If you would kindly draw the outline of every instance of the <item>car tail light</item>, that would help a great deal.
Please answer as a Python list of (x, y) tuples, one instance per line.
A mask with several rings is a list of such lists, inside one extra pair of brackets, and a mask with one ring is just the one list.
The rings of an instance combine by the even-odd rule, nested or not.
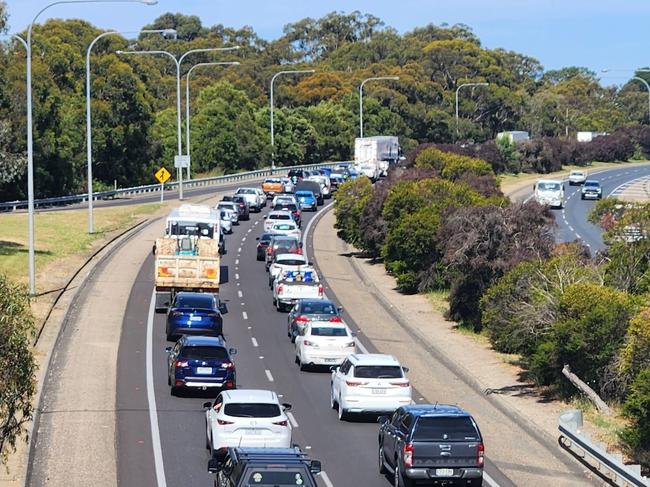
[(270, 247), (267, 247), (267, 254), (271, 255), (273, 251), (272, 247), (268, 246)]
[(229, 389), (234, 389), (235, 387), (235, 382), (231, 380), (224, 382), (224, 388)]
[(368, 384), (368, 382), (358, 381), (346, 380), (346, 384), (351, 387), (366, 385)]
[(178, 368), (185, 368), (189, 366), (189, 362), (186, 360), (177, 360), (175, 366)]
[(286, 427), (288, 426), (288, 423), (285, 419), (284, 421), (274, 422), (273, 423), (274, 425)]
[(477, 462), (479, 466), (483, 466), (484, 464), (484, 453), (485, 449), (484, 444), (482, 444), (482, 443), (478, 445), (477, 454)]
[(217, 419), (217, 423), (220, 425), (230, 425), (235, 423), (233, 422), (220, 419)]
[(295, 320), (297, 324), (305, 324), (309, 322), (310, 321), (309, 317), (308, 317), (304, 315), (299, 315)]
[(306, 340), (304, 340), (303, 343), (305, 346), (310, 347), (318, 348), (318, 344), (312, 341)]
[(351, 348), (355, 347), (355, 342), (354, 341), (346, 343), (346, 348)]
[(341, 323), (342, 323), (342, 319), (338, 316), (334, 316), (329, 319), (330, 322)]
[(321, 297), (322, 297), (324, 292), (323, 285), (321, 285), (323, 284), (319, 285), (318, 290), (318, 296)]
[(169, 315), (171, 318), (175, 318), (179, 317), (183, 315), (183, 313), (179, 311), (171, 311), (169, 314)]
[(404, 445), (403, 450), (403, 461), (405, 468), (412, 468), (413, 464), (413, 445), (412, 443), (408, 443)]
[(410, 382), (408, 381), (404, 382), (390, 382), (390, 385), (402, 387), (408, 387), (410, 386)]
[(224, 369), (234, 369), (235, 367), (234, 363), (232, 362), (225, 362), (221, 364), (221, 368)]

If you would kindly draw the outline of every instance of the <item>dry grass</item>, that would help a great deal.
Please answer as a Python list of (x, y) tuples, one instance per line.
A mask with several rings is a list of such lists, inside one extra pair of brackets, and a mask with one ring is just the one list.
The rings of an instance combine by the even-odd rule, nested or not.
[(443, 314), (447, 313), (448, 307), (448, 300), (449, 290), (443, 290), (441, 291), (430, 291), (424, 294), (431, 304), (433, 309), (437, 312)]

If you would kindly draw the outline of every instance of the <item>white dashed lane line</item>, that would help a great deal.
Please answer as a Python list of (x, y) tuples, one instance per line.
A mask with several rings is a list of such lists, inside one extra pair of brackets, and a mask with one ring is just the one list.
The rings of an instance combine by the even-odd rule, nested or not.
[(237, 251), (239, 253), (241, 253), (242, 248), (240, 246)]
[(271, 370), (265, 369), (265, 373), (269, 382), (274, 382), (274, 379), (270, 371)]
[(248, 320), (248, 316), (246, 311), (243, 311), (242, 314), (244, 320)]
[(255, 337), (251, 337), (251, 341), (254, 347), (259, 347), (259, 345)]
[(239, 275), (237, 272), (235, 275), (235, 279), (238, 280), (239, 280)]
[(242, 243), (246, 241), (246, 237), (243, 237), (242, 239)]
[(236, 259), (235, 261), (235, 265), (238, 265), (239, 263), (239, 259)]
[(326, 487), (334, 487), (327, 474), (325, 471), (321, 471), (319, 474), (319, 475)]
[(243, 294), (241, 290), (238, 290), (238, 297), (241, 298), (243, 297)]

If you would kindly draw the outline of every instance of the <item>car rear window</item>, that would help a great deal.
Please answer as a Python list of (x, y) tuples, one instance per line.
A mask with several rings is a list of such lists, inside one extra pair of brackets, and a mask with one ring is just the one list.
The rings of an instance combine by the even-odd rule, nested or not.
[(259, 241), (263, 243), (269, 243), (273, 236), (274, 235), (266, 233), (261, 235)]
[(337, 337), (344, 337), (348, 336), (348, 332), (345, 328), (337, 327), (312, 327), (311, 332), (312, 336)]
[(380, 379), (384, 378), (389, 379), (398, 378), (402, 378), (402, 369), (398, 366), (380, 365), (364, 366), (354, 366), (354, 377), (361, 378), (369, 378)]
[(216, 346), (189, 346), (183, 348), (180, 354), (181, 358), (202, 360), (206, 359), (227, 361), (229, 358), (227, 351), (224, 347)]
[(297, 259), (281, 259), (283, 260), (278, 260), (275, 262), (279, 265), (296, 266), (306, 265), (304, 264), (306, 264), (305, 260)]
[(275, 210), (282, 211), (280, 210), (289, 211), (297, 211), (297, 207), (296, 205), (292, 203), (288, 204), (279, 203), (275, 205), (274, 210)]
[(314, 195), (313, 192), (303, 191), (299, 191), (295, 193), (297, 197), (312, 197), (313, 199)]
[(269, 220), (290, 220), (291, 218), (291, 216), (287, 214), (281, 213), (277, 214), (270, 214), (268, 217)]
[(417, 420), (413, 436), (413, 440), (448, 441), (479, 441), (479, 434), (472, 421), (469, 417), (421, 417)]
[(267, 470), (253, 469), (247, 476), (247, 481), (241, 485), (252, 486), (269, 486), (278, 487), (293, 486), (314, 487), (313, 482), (305, 475), (305, 471), (292, 470), (288, 470), (283, 467), (281, 471), (275, 470)]
[(282, 248), (296, 249), (299, 245), (297, 239), (288, 238), (284, 238), (280, 239), (276, 238), (273, 241), (273, 246), (275, 249)]
[(291, 225), (286, 223), (278, 223), (273, 226), (273, 229), (278, 230), (292, 230), (296, 228), (295, 225)]
[(235, 417), (262, 418), (268, 418), (280, 416), (281, 412), (280, 408), (277, 404), (271, 403), (230, 403), (225, 405), (224, 414)]
[(199, 308), (212, 309), (213, 305), (213, 299), (208, 296), (177, 296), (176, 301), (176, 307)]
[(315, 302), (311, 301), (302, 304), (301, 312), (307, 314), (318, 314), (337, 315), (337, 309), (332, 303), (322, 302)]
[(265, 180), (265, 183), (274, 184), (278, 184), (282, 182), (280, 179), (275, 179), (277, 178), (270, 179), (270, 178)]
[(237, 192), (237, 194), (256, 194), (256, 191), (253, 189), (239, 189)]

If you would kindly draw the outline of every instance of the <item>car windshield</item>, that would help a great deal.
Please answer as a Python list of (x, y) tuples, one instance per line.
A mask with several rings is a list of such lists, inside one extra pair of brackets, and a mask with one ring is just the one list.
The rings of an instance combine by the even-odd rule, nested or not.
[(372, 378), (376, 379), (387, 378), (391, 379), (396, 378), (402, 378), (402, 370), (400, 366), (386, 365), (380, 365), (364, 366), (354, 366), (354, 377), (363, 378)]
[(312, 327), (311, 332), (311, 336), (336, 337), (347, 337), (348, 333), (346, 329), (342, 327)]
[(582, 172), (578, 171), (575, 171), (571, 172), (571, 175), (576, 176), (582, 176), (585, 174)]
[(545, 182), (547, 183), (539, 183), (538, 188), (542, 191), (556, 191), (560, 190), (561, 186), (559, 183)]
[(274, 470), (270, 471), (257, 469), (252, 469), (247, 475), (247, 480), (241, 485), (250, 486), (268, 486), (279, 487), (292, 486), (313, 487), (315, 483), (306, 475), (304, 470), (287, 469), (283, 468), (282, 470)]
[(272, 234), (264, 233), (266, 234), (262, 234), (259, 239), (260, 243), (269, 243), (273, 236)]
[(195, 296), (177, 295), (175, 303), (176, 307), (192, 308), (196, 308), (213, 309), (213, 298), (208, 296)]
[(202, 360), (215, 360), (228, 361), (229, 357), (225, 348), (220, 346), (189, 346), (183, 348), (180, 354), (180, 358)]
[(479, 441), (478, 431), (469, 417), (420, 417), (417, 421), (413, 435), (413, 440), (448, 441)]
[(336, 307), (331, 303), (325, 302), (321, 302), (312, 301), (301, 304), (301, 312), (307, 314), (316, 314), (337, 315), (338, 311)]
[(224, 414), (235, 417), (262, 418), (268, 418), (280, 416), (281, 412), (279, 405), (272, 403), (227, 403), (224, 408)]
[(314, 198), (313, 192), (299, 191), (297, 193), (296, 191), (296, 196), (300, 198), (305, 198), (309, 197), (310, 198)]
[(275, 214), (270, 214), (268, 217), (269, 220), (290, 220), (291, 218), (291, 216), (285, 213), (279, 213)]
[(274, 230), (294, 230), (296, 227), (294, 225), (283, 223), (278, 223), (280, 224), (275, 224), (273, 227)]
[(285, 247), (290, 248), (297, 247), (298, 245), (298, 240), (295, 238), (288, 237), (281, 238), (277, 238), (277, 236), (274, 236), (273, 242), (273, 246), (274, 248)]
[(588, 186), (595, 187), (599, 187), (599, 183), (594, 181), (587, 181), (585, 184), (585, 186), (590, 187)]
[(256, 191), (253, 189), (239, 189), (238, 191), (237, 189), (237, 194), (256, 194)]
[(278, 184), (282, 182), (280, 179), (275, 179), (275, 178), (273, 179), (267, 179), (266, 178), (265, 183), (272, 184)]

